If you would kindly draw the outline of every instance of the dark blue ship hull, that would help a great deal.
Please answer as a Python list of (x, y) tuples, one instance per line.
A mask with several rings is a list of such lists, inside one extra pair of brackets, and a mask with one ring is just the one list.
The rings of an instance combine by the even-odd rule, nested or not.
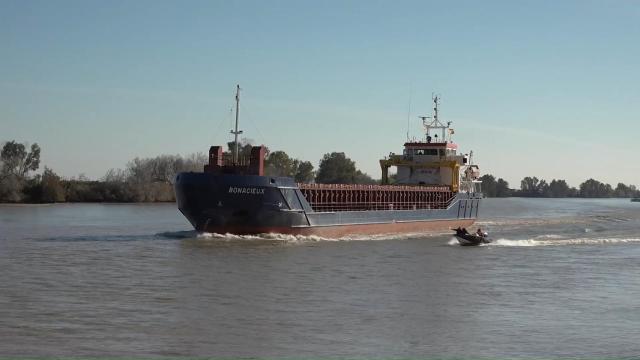
[(230, 175), (207, 173), (181, 173), (176, 177), (175, 190), (179, 209), (196, 230), (206, 232), (244, 234), (275, 233), (314, 235), (336, 237), (357, 234), (412, 233), (447, 230), (452, 228), (470, 226), (477, 218), (482, 197), (479, 193), (457, 193), (446, 209), (385, 210), (315, 212), (292, 178), (251, 175)]

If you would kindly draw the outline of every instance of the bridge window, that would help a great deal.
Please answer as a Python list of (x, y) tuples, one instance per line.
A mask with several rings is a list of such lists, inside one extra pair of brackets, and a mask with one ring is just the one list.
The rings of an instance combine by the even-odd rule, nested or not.
[(419, 153), (415, 153), (418, 155), (438, 155), (438, 149), (419, 149), (418, 152), (421, 152)]

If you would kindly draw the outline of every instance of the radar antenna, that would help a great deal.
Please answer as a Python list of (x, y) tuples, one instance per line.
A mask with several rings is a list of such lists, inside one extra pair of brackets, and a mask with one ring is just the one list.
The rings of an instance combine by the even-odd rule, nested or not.
[[(431, 130), (434, 129), (434, 130), (441, 129), (441, 141), (446, 141), (446, 132), (449, 131), (449, 139), (451, 136), (452, 132), (450, 128), (451, 123), (450, 121), (445, 125), (439, 121), (439, 108), (438, 110), (439, 100), (440, 100), (438, 95), (432, 95), (432, 99), (434, 103), (433, 116), (418, 116), (422, 121), (426, 131), (427, 142), (431, 142)], [(437, 140), (438, 136), (436, 133), (434, 136)]]

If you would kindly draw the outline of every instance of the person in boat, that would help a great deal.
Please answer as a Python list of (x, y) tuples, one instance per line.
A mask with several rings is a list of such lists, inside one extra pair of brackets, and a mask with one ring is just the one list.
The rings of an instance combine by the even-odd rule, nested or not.
[(467, 235), (469, 234), (466, 228), (463, 228), (459, 227), (455, 229), (456, 233), (456, 234), (461, 236), (463, 235)]
[(480, 228), (478, 228), (476, 233), (475, 234), (475, 235), (483, 238), (487, 238), (488, 236), (488, 232), (482, 231), (482, 229)]

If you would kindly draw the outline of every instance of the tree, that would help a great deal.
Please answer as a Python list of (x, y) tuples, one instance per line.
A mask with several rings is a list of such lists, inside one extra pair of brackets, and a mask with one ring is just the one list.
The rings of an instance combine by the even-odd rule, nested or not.
[(494, 176), (490, 174), (484, 174), (480, 179), (482, 182), (482, 188), (483, 194), (487, 197), (506, 197), (511, 196), (511, 189), (509, 189), (508, 182), (501, 178), (496, 180)]
[(537, 177), (525, 177), (521, 182), (521, 195), (527, 197), (538, 197), (542, 195), (542, 191), (547, 182), (541, 183)]
[(538, 196), (545, 197), (550, 197), (550, 195), (549, 184), (543, 179), (544, 180), (540, 180), (540, 182), (538, 186)]
[[(111, 168), (113, 169), (108, 170), (106, 174), (103, 176), (101, 180), (106, 183), (124, 183), (126, 180), (126, 172), (120, 169), (115, 169)], [(88, 180), (82, 179), (77, 179), (80, 181), (84, 181), (86, 182)]]
[(183, 168), (179, 171), (190, 172), (202, 172), (204, 164), (208, 164), (208, 155), (201, 152), (193, 153), (184, 157), (183, 160)]
[[(176, 155), (161, 155), (154, 158), (136, 158), (129, 162), (125, 171), (125, 180), (129, 189), (120, 193), (126, 196), (133, 194), (134, 200), (139, 201), (173, 201), (175, 197), (172, 185), (178, 172), (200, 170), (207, 159), (201, 154), (196, 154), (186, 158)], [(118, 171), (112, 170), (106, 174), (104, 180), (109, 179), (118, 180), (122, 178)]]
[(308, 161), (301, 161), (297, 163), (297, 167), (295, 175), (295, 181), (301, 183), (308, 183), (313, 181), (315, 175), (314, 170), (312, 163)]
[(483, 194), (487, 197), (496, 197), (497, 189), (497, 184), (494, 176), (489, 174), (486, 174), (479, 178), (482, 182), (482, 190)]
[(31, 151), (27, 153), (25, 144), (18, 143), (14, 141), (6, 142), (0, 154), (0, 158), (2, 162), (2, 171), (0, 175), (4, 178), (13, 175), (19, 178), (24, 179), (29, 171), (34, 171), (38, 169), (40, 161), (40, 154), (41, 150), (37, 143), (34, 143), (31, 147)]
[(265, 174), (268, 176), (272, 176), (293, 177), (296, 182), (311, 182), (314, 177), (313, 165), (309, 162), (291, 158), (285, 151), (275, 151), (270, 153), (265, 160)]
[(153, 168), (152, 159), (148, 158), (138, 158), (136, 157), (127, 164), (126, 173), (127, 171), (127, 181), (134, 183), (148, 183), (152, 182), (153, 178)]
[(40, 161), (40, 147), (36, 144), (32, 144), (30, 153), (25, 150), (27, 145), (11, 141), (4, 144), (0, 153), (0, 201), (18, 202), (22, 200), (22, 191), (29, 171), (34, 171), (38, 169)]
[(628, 186), (622, 183), (618, 183), (616, 188), (614, 191), (614, 195), (617, 197), (624, 198), (629, 197), (633, 197), (637, 196), (638, 191), (634, 185), (632, 185)]
[(512, 191), (509, 187), (509, 186), (508, 182), (501, 178), (500, 177), (497, 181), (496, 186), (496, 192), (495, 196), (498, 197), (507, 197), (511, 196)]
[(295, 174), (297, 165), (296, 161), (292, 159), (283, 151), (274, 151), (269, 154), (265, 160), (265, 173), (267, 176), (282, 177), (293, 177)]
[(556, 198), (563, 197), (568, 197), (570, 193), (570, 189), (568, 185), (565, 180), (559, 180), (553, 179), (549, 185), (549, 196), (552, 197)]
[(609, 197), (613, 195), (613, 190), (611, 185), (602, 183), (598, 181), (591, 178), (580, 184), (579, 196), (581, 197), (596, 198)]
[(346, 156), (344, 152), (332, 152), (324, 155), (320, 162), (318, 171), (316, 175), (316, 183), (332, 183), (347, 184), (354, 183), (356, 172), (355, 162), (348, 158)]
[(373, 179), (372, 177), (367, 174), (360, 171), (361, 170), (356, 170), (353, 183), (358, 184), (368, 184), (372, 185), (381, 183), (379, 182), (381, 181)]
[[(249, 157), (251, 154), (251, 150), (253, 146), (252, 143), (254, 142), (250, 139), (243, 138), (238, 141), (238, 156), (241, 157)], [(224, 153), (227, 154), (231, 156), (235, 150), (235, 141), (231, 141), (227, 143), (229, 151)]]
[(579, 193), (579, 190), (575, 187), (571, 187), (569, 190), (568, 197), (578, 197)]
[(8, 176), (0, 180), (0, 202), (19, 202), (23, 200), (23, 196), (22, 191), (26, 182), (20, 180), (15, 176)]
[(41, 201), (46, 203), (65, 202), (65, 191), (60, 181), (60, 177), (47, 167), (46, 166), (42, 175), (40, 184), (41, 190)]

